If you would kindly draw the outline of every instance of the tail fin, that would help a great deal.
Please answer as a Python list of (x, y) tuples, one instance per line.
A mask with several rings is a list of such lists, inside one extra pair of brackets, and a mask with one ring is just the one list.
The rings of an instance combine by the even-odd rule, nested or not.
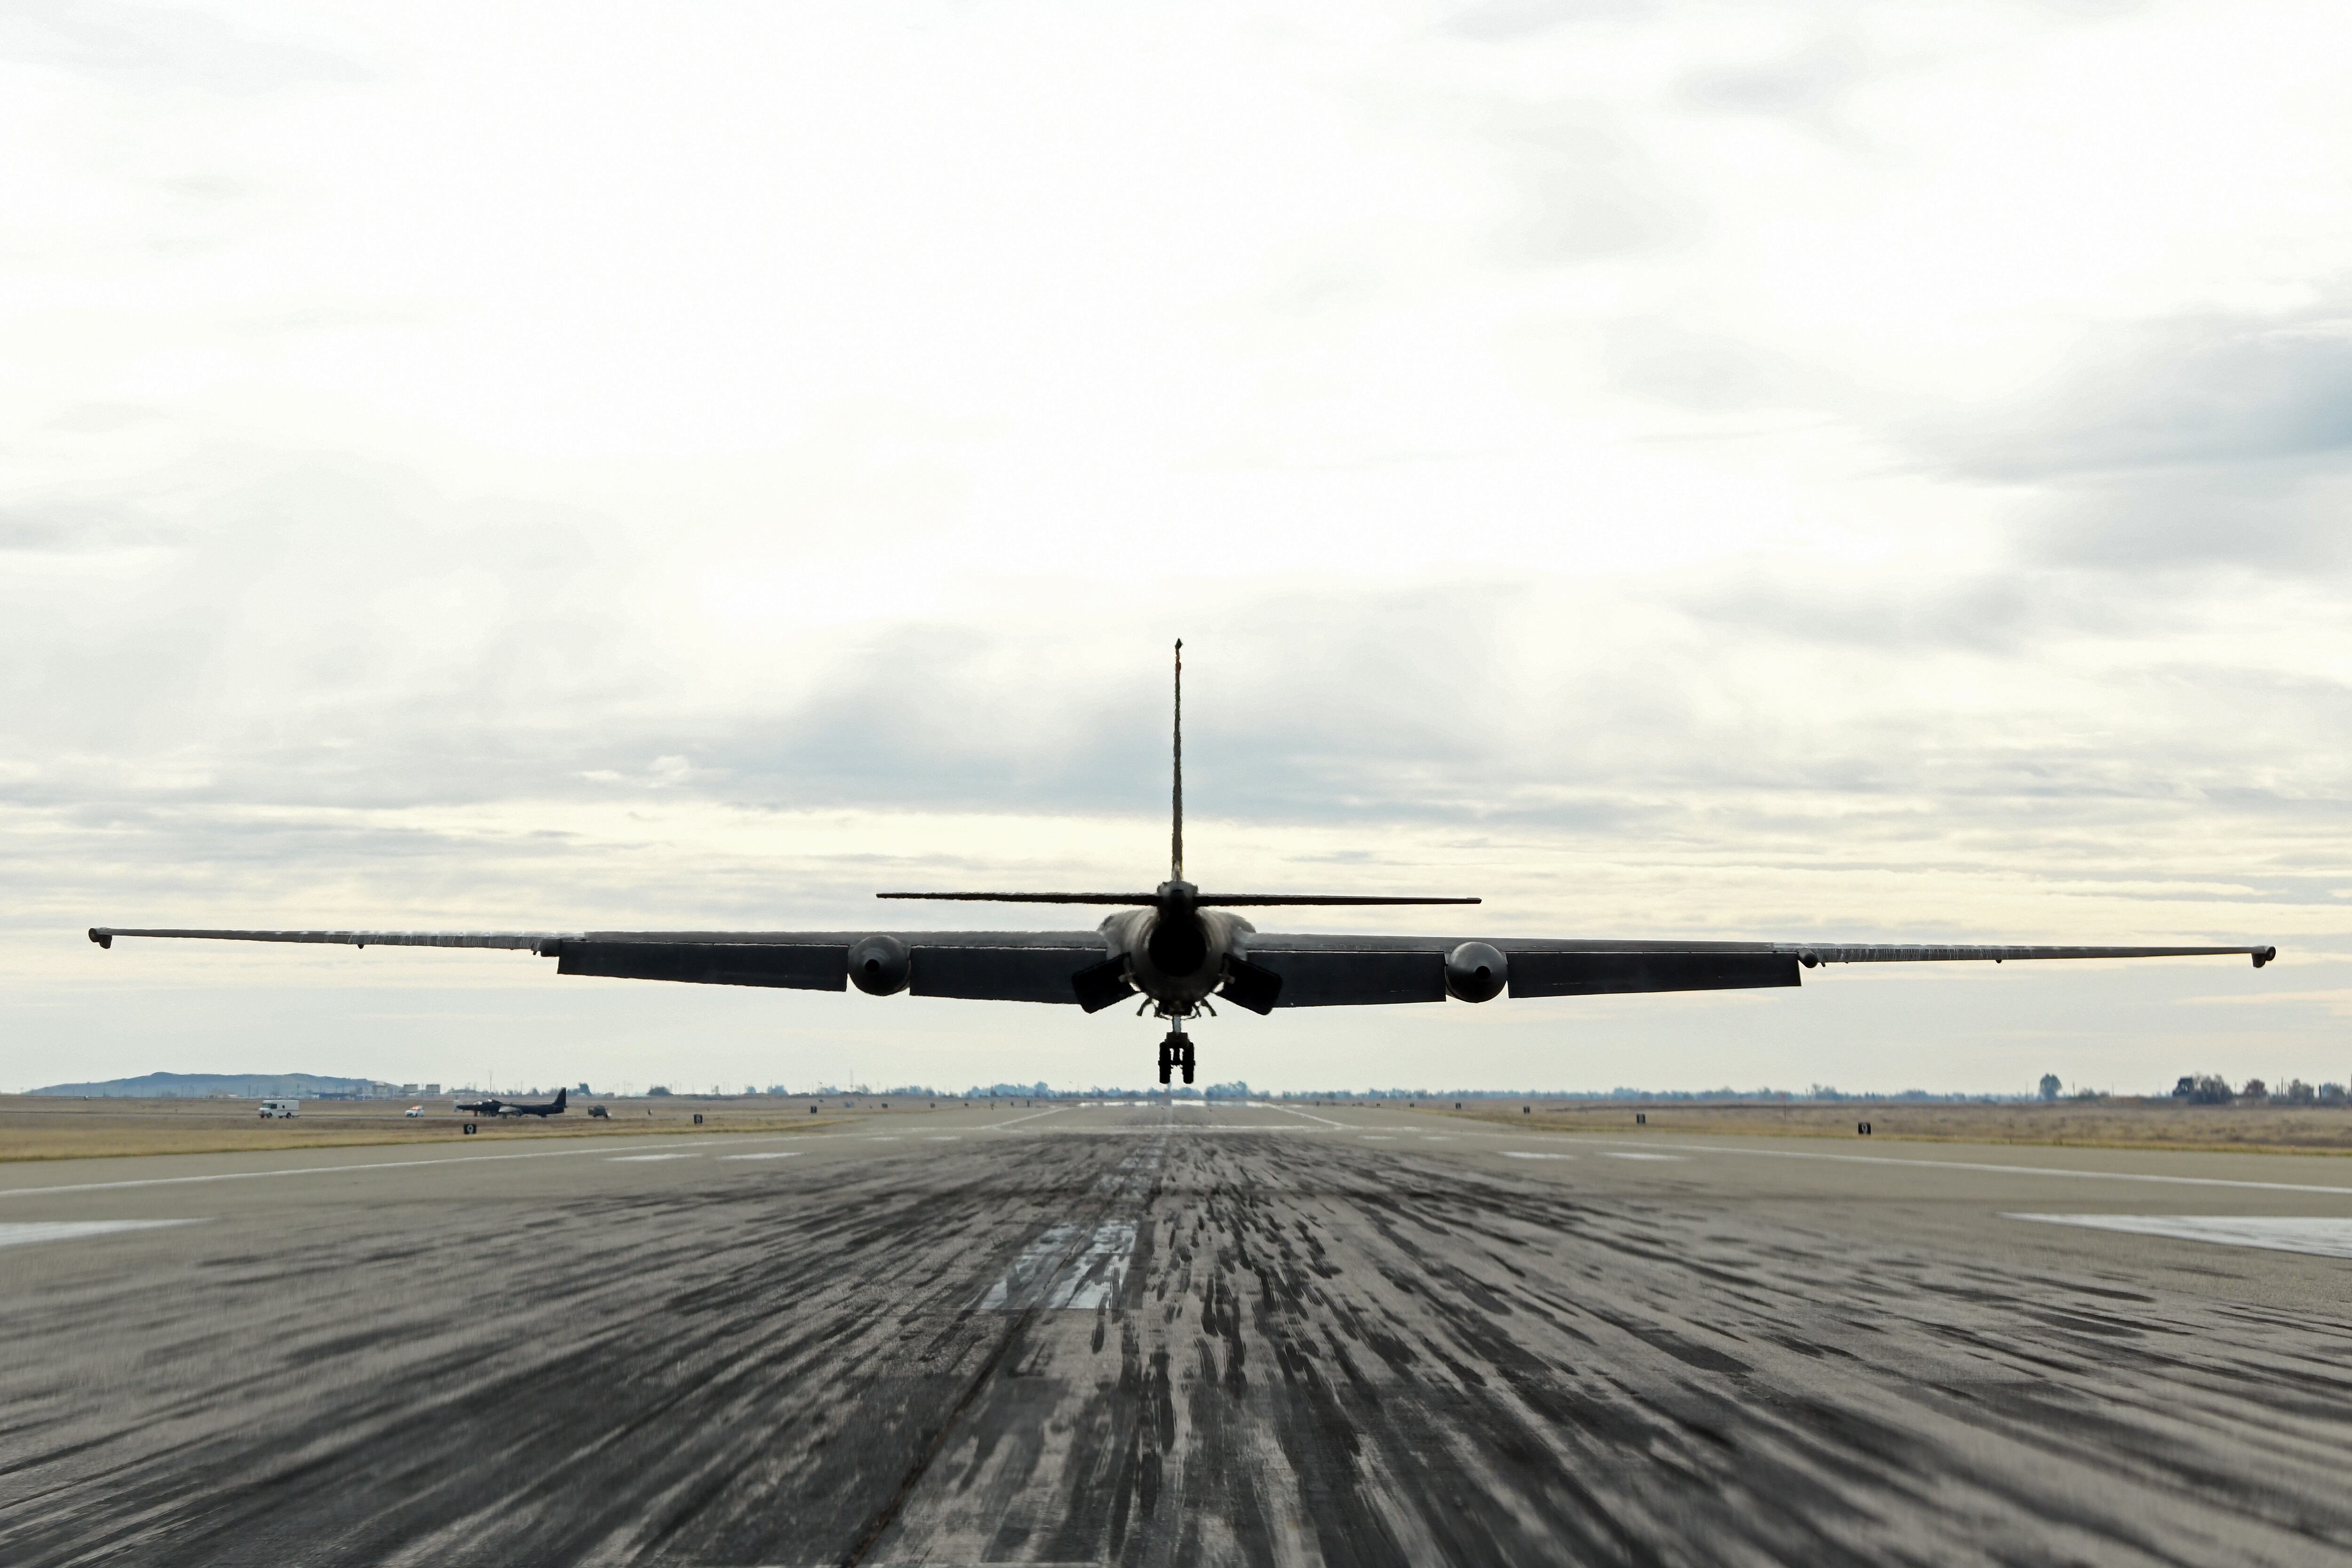
[(552, 1108), (558, 1111), (564, 1109), (568, 1093), (568, 1088), (560, 1088), (552, 1103)]
[(1174, 648), (1173, 789), (1172, 792), (1173, 820), (1171, 837), (1171, 881), (1183, 881), (1183, 797), (1181, 755), (1181, 639), (1177, 639)]

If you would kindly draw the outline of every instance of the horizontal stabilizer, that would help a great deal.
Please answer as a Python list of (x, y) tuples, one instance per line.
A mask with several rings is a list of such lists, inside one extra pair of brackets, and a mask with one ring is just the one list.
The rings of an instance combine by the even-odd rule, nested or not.
[[(1190, 902), (1198, 906), (1339, 906), (1476, 904), (1482, 901), (1476, 897), (1313, 894), (1202, 894), (1195, 895)], [(876, 894), (880, 899), (905, 900), (1152, 906), (1160, 903), (1157, 893), (1117, 894), (1062, 892), (1021, 893), (1006, 892), (889, 892)]]
[(880, 900), (905, 900), (1077, 904), (1150, 905), (1156, 902), (1156, 895), (1149, 893), (1132, 894), (1109, 894), (1061, 892), (1034, 893), (970, 892), (887, 892), (875, 894)]

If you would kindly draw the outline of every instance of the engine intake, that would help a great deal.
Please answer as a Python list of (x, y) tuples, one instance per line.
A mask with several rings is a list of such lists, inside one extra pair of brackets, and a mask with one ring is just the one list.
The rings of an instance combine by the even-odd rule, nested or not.
[(850, 949), (848, 959), (849, 978), (861, 990), (873, 996), (891, 995), (907, 988), (910, 978), (910, 956), (906, 945), (891, 936), (878, 935), (863, 939)]
[(1482, 942), (1463, 943), (1447, 955), (1444, 967), (1445, 988), (1449, 995), (1465, 1002), (1478, 1003), (1491, 999), (1502, 992), (1507, 981), (1507, 960), (1497, 948)]

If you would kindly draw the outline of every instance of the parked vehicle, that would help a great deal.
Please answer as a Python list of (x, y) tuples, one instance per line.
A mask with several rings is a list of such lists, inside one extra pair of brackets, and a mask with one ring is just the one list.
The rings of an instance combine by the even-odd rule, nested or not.
[(259, 1115), (260, 1119), (294, 1118), (299, 1114), (299, 1100), (284, 1099), (267, 1099), (260, 1102)]
[(403, 1113), (404, 1117), (414, 1119), (422, 1117), (424, 1113), (424, 1107), (420, 1104), (412, 1106)]

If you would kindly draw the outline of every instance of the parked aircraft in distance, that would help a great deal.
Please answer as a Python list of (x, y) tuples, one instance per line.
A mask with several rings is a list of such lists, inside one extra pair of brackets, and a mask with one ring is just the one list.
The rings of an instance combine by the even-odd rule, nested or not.
[[(1221, 999), (1261, 1015), (1286, 1007), (1489, 1000), (1495, 998), (1797, 987), (1801, 970), (1823, 964), (2249, 956), (2257, 968), (2275, 957), (2275, 946), (1917, 945), (1264, 934), (1233, 910), (1257, 907), (1475, 904), (1478, 898), (1203, 892), (1184, 878), (1181, 641), (1176, 644), (1171, 874), (1151, 892), (883, 892), (880, 899), (1120, 906), (1093, 931), (769, 931), (440, 932), (90, 928), (89, 937), (104, 948), (119, 936), (516, 949), (558, 959), (558, 974), (682, 982), (892, 994), (1077, 1005), (1091, 1014), (1133, 997), (1171, 1027), (1160, 1050), (1159, 1082), (1194, 1082), (1195, 1054), (1184, 1025)], [(562, 1093), (549, 1108), (478, 1102), (483, 1114), (561, 1113)]]
[(489, 1097), (477, 1101), (456, 1103), (454, 1109), (461, 1113), (487, 1117), (517, 1116), (536, 1116), (544, 1117), (564, 1113), (569, 1090), (560, 1089), (552, 1101), (541, 1103), (523, 1103)]

